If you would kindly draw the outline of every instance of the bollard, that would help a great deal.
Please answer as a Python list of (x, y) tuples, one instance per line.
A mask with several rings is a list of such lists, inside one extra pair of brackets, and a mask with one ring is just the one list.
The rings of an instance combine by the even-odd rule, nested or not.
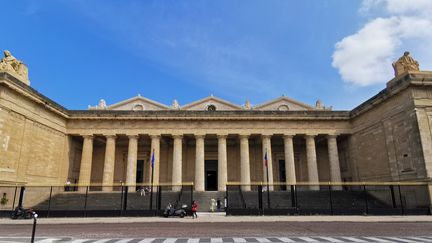
[(31, 243), (34, 243), (35, 234), (37, 221), (38, 214), (36, 214), (36, 212), (31, 213), (33, 214), (33, 220), (34, 218), (32, 233), (31, 239)]

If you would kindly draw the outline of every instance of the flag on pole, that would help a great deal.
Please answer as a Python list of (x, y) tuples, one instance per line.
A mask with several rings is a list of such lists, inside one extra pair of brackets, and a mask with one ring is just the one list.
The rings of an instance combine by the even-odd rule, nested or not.
[(151, 167), (153, 170), (154, 167), (154, 163), (155, 159), (154, 148), (153, 150), (151, 160)]
[(266, 150), (264, 157), (264, 164), (266, 168), (268, 165), (268, 161), (267, 152)]

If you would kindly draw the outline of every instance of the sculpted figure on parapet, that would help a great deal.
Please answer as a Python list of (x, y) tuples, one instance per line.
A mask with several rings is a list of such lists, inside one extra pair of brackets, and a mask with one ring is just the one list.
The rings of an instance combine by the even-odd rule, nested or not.
[(419, 64), (416, 60), (411, 57), (409, 52), (407, 51), (405, 51), (403, 56), (399, 58), (396, 62), (393, 63), (393, 67), (395, 72), (395, 75), (396, 77), (405, 72), (410, 71), (419, 71)]
[(28, 74), (28, 70), (26, 65), (21, 61), (17, 59), (7, 50), (4, 51), (4, 56), (0, 61), (0, 71), (4, 71), (17, 75), (21, 80), (27, 84), (29, 84)]

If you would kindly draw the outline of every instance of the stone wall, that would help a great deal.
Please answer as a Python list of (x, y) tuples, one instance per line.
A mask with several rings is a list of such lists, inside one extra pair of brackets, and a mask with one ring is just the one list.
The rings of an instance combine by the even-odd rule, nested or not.
[(39, 97), (13, 86), (13, 83), (7, 86), (5, 81), (0, 79), (0, 176), (0, 180), (6, 183), (13, 183), (15, 182), (49, 184), (65, 182), (69, 165), (69, 144), (68, 139), (65, 133), (66, 129), (66, 119), (42, 104), (35, 102)]
[(419, 130), (414, 107), (411, 88), (407, 88), (390, 97), (382, 102), (376, 105), (371, 109), (355, 117), (352, 121), (353, 131), (349, 140), (350, 164), (353, 170), (352, 176), (354, 181), (398, 181), (424, 179), (425, 173), (423, 155), (420, 144)]

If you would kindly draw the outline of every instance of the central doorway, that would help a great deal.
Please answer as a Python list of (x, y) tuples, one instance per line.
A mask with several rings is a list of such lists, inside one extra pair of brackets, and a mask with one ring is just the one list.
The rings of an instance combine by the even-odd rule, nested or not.
[(217, 191), (217, 183), (218, 179), (217, 168), (217, 160), (206, 160), (205, 163), (205, 190), (208, 191)]

